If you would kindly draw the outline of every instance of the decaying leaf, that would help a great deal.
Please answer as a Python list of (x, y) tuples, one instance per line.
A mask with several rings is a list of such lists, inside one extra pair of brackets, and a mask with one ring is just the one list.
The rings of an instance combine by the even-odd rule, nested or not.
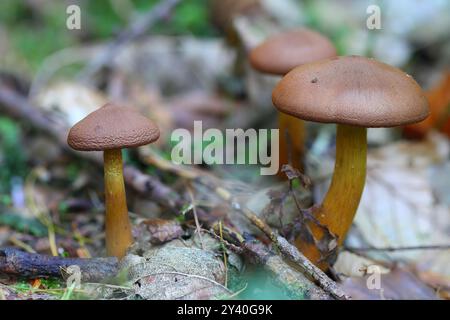
[[(449, 166), (442, 166), (442, 162), (448, 158), (448, 140), (439, 135), (431, 135), (427, 141), (419, 142), (401, 142), (389, 145), (370, 152), (368, 158), (368, 171), (365, 189), (361, 201), (354, 223), (356, 227), (349, 235), (347, 243), (355, 247), (398, 248), (416, 246), (445, 245), (450, 244), (449, 225), (450, 208), (448, 204), (439, 201), (433, 192), (433, 182), (430, 177), (431, 168), (437, 165), (443, 170)], [(376, 259), (388, 262), (395, 261), (403, 261), (415, 267), (418, 273), (425, 272), (432, 272), (440, 276), (441, 281), (449, 283), (450, 277), (450, 250), (435, 250), (419, 249), (414, 250), (366, 251), (367, 255)]]
[(177, 238), (183, 235), (184, 232), (179, 223), (175, 220), (167, 220), (156, 218), (152, 219), (147, 219), (141, 223), (146, 226), (150, 236), (150, 242), (154, 244), (161, 244)]
[[(133, 283), (135, 294), (145, 299), (211, 299), (224, 297), (232, 293), (224, 286), (225, 282), (226, 272), (221, 256), (212, 251), (213, 247), (208, 244), (208, 250), (203, 250), (195, 246), (193, 241), (189, 241), (183, 242), (179, 240), (175, 240), (171, 242), (144, 252), (142, 256), (132, 255), (128, 255), (123, 262), (123, 269), (127, 271), (130, 281)], [(216, 244), (216, 248), (220, 245), (217, 241), (204, 234), (202, 238), (210, 240)]]
[(291, 181), (298, 179), (305, 188), (309, 188), (311, 185), (311, 179), (306, 175), (301, 172), (297, 169), (288, 164), (284, 164), (282, 167), (281, 171), (286, 174), (287, 178)]

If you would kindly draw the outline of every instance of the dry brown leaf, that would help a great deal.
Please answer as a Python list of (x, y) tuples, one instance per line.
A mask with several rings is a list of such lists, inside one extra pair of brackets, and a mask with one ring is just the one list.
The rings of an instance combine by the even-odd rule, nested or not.
[[(437, 200), (433, 193), (433, 186), (430, 176), (430, 168), (437, 163), (442, 163), (448, 156), (448, 140), (441, 136), (431, 134), (430, 140), (418, 143), (412, 142), (401, 142), (389, 145), (369, 152), (367, 181), (355, 221), (356, 227), (347, 239), (351, 246), (370, 246), (380, 248), (390, 247), (394, 248), (416, 246), (445, 245), (450, 243), (450, 236), (448, 232), (450, 225), (450, 209), (448, 205)], [(433, 272), (448, 280), (450, 279), (450, 250), (396, 250), (391, 252), (367, 252), (371, 256), (381, 259), (385, 259), (397, 261), (402, 260), (415, 266), (418, 272)]]
[(173, 220), (167, 220), (156, 218), (152, 219), (148, 219), (142, 222), (142, 224), (146, 225), (147, 229), (150, 234), (150, 242), (154, 244), (161, 244), (180, 237), (184, 232), (180, 225), (177, 221)]

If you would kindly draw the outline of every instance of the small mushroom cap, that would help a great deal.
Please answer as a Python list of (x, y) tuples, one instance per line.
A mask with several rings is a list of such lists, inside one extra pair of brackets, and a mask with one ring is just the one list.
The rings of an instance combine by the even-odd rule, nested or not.
[(307, 63), (336, 56), (336, 50), (332, 43), (324, 36), (317, 32), (306, 29), (299, 29), (278, 34), (270, 38), (252, 50), (249, 57), (252, 67), (261, 72), (278, 75), (284, 75), (297, 66)]
[(318, 122), (344, 124), (366, 127), (391, 127), (423, 121), (429, 114), (428, 103), (421, 88), (411, 76), (396, 68), (372, 59), (356, 56), (347, 56), (345, 57), (337, 57), (297, 67), (286, 75), (277, 85), (272, 94), (272, 101), (278, 110), (301, 119)]
[(117, 149), (135, 147), (148, 144), (156, 141), (159, 137), (159, 129), (152, 121), (140, 114), (137, 110), (108, 103), (102, 107), (86, 116), (86, 117), (74, 125), (69, 132), (67, 142), (73, 149), (83, 151), (98, 151), (112, 149)]

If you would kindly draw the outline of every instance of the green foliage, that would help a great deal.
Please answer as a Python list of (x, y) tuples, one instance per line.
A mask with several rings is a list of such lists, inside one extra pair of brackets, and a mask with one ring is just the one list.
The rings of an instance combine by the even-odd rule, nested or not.
[[(208, 0), (182, 0), (173, 11), (167, 20), (159, 21), (151, 31), (152, 33), (171, 34), (191, 34), (197, 36), (211, 36), (217, 34), (210, 22), (208, 8)], [(86, 9), (89, 30), (94, 38), (107, 38), (112, 36), (125, 27), (125, 22), (119, 17), (110, 4), (99, 1), (88, 1)], [(159, 0), (136, 0), (132, 2), (137, 12), (140, 13), (146, 12), (159, 3)]]
[(62, 284), (61, 280), (53, 278), (50, 278), (46, 279), (40, 279), (41, 283), (42, 286), (47, 289), (58, 289), (63, 287)]
[(118, 32), (123, 25), (123, 22), (120, 18), (114, 11), (109, 2), (103, 1), (87, 1), (85, 10), (82, 9), (82, 14), (85, 14), (85, 18), (86, 24), (90, 34), (94, 38), (107, 38), (112, 36)]
[(26, 158), (22, 150), (19, 146), (21, 145), (21, 136), (19, 127), (14, 122), (7, 118), (0, 117), (0, 166), (3, 170), (0, 170), (0, 193), (8, 193), (10, 190), (10, 180), (16, 176), (23, 177), (27, 174)]
[(11, 0), (4, 0), (0, 2), (0, 21), (1, 21), (6, 24), (12, 24), (16, 22), (18, 18), (28, 18), (30, 17), (30, 13), (24, 5), (19, 2), (21, 1)]
[(58, 50), (62, 49), (73, 44), (75, 35), (67, 31), (66, 24), (66, 19), (65, 6), (63, 2), (47, 2), (42, 5), (38, 11), (29, 6), (23, 1), (5, 0), (0, 2), (0, 19), (7, 27), (9, 38), (13, 48), (17, 53), (27, 64), (30, 70), (34, 71), (46, 57)]
[(79, 163), (77, 162), (73, 162), (68, 164), (67, 165), (65, 171), (66, 172), (66, 176), (69, 181), (74, 182), (77, 178), (81, 169)]
[(330, 30), (328, 27), (328, 30), (319, 17), (319, 10), (320, 6), (318, 6), (316, 1), (307, 0), (304, 2), (304, 6), (306, 21), (306, 25), (310, 28), (318, 31), (329, 37), (331, 41), (334, 45), (336, 49), (338, 55), (346, 55), (346, 50), (345, 45), (343, 41), (351, 30), (350, 26), (343, 25), (338, 28)]
[[(80, 33), (68, 30), (66, 26), (66, 3), (57, 1), (46, 2), (37, 10), (29, 5), (25, 1), (3, 0), (0, 3), (0, 20), (6, 27), (13, 48), (17, 53), (28, 65), (31, 71), (36, 71), (45, 58), (54, 53), (67, 47), (74, 46), (78, 42)], [(208, 8), (208, 0), (182, 0), (166, 20), (159, 21), (152, 29), (151, 33), (172, 34), (191, 34), (197, 36), (209, 36), (216, 35), (216, 31), (210, 23)], [(86, 1), (81, 4), (81, 10), (82, 34), (89, 39), (109, 39), (125, 28), (127, 24), (132, 23), (133, 19), (126, 21), (118, 15), (109, 1)], [(158, 0), (134, 0), (133, 5), (138, 14), (149, 10), (160, 1)], [(70, 72), (74, 70), (64, 70)]]
[(37, 219), (33, 219), (25, 218), (17, 214), (13, 213), (6, 213), (3, 209), (0, 215), (0, 225), (6, 225), (20, 232), (28, 233), (33, 235), (37, 237), (43, 237), (47, 235), (47, 228), (41, 223)]
[(167, 26), (172, 33), (179, 34), (189, 33), (198, 36), (213, 36), (217, 34), (216, 30), (214, 28), (210, 23), (208, 8), (208, 0), (184, 0), (177, 8), (171, 18), (170, 22)]
[(52, 278), (39, 278), (40, 283), (39, 288), (34, 288), (32, 284), (26, 279), (18, 279), (17, 282), (9, 286), (15, 292), (24, 299), (29, 298), (33, 299), (33, 294), (45, 294), (57, 298), (61, 299), (63, 297), (67, 290), (64, 290), (64, 283), (60, 279)]
[(12, 288), (16, 290), (17, 291), (22, 292), (26, 292), (32, 289), (32, 286), (27, 282), (29, 281), (24, 280), (20, 280), (13, 285), (12, 284)]

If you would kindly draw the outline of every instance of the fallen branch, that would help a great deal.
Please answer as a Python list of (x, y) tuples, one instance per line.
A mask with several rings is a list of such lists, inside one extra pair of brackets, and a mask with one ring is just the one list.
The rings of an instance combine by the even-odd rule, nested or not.
[[(67, 136), (69, 129), (64, 123), (56, 120), (54, 116), (46, 114), (38, 108), (32, 106), (24, 96), (16, 92), (0, 82), (0, 111), (12, 117), (30, 124), (34, 128), (46, 133), (57, 141), (60, 147), (66, 151), (94, 162), (99, 166), (103, 166), (103, 160), (100, 152), (81, 152), (71, 149), (67, 144)], [(154, 177), (145, 174), (133, 167), (124, 165), (124, 178), (126, 183), (136, 191), (148, 197), (164, 207), (176, 212), (181, 208), (184, 203), (179, 195), (166, 185)]]
[[(246, 242), (240, 235), (226, 227), (223, 227), (223, 242), (229, 249), (238, 254), (245, 256), (250, 263), (261, 266), (271, 275), (275, 282), (279, 284), (288, 291), (289, 295), (295, 298), (319, 300), (329, 300), (333, 299), (332, 295), (316, 285), (302, 273), (292, 267), (280, 256), (273, 252), (258, 240), (254, 239)], [(220, 235), (215, 225), (210, 232), (214, 237), (220, 240)]]
[(233, 208), (244, 214), (246, 218), (267, 236), (281, 253), (285, 257), (299, 267), (309, 276), (317, 282), (321, 288), (330, 293), (335, 299), (345, 300), (352, 299), (341, 289), (340, 289), (336, 282), (329, 278), (326, 274), (307, 259), (303, 254), (299, 252), (297, 248), (291, 244), (283, 237), (273, 232), (271, 228), (254, 213), (249, 209), (243, 205), (233, 200), (230, 194), (227, 195), (226, 190), (221, 190), (219, 193), (227, 200), (232, 203)]
[(4, 274), (29, 278), (52, 277), (64, 278), (64, 274), (69, 267), (77, 265), (81, 272), (80, 276), (82, 281), (100, 281), (106, 278), (115, 276), (118, 269), (118, 262), (117, 258), (94, 258), (90, 259), (72, 258), (64, 258), (25, 252), (14, 248), (5, 248), (0, 250), (0, 274)]

